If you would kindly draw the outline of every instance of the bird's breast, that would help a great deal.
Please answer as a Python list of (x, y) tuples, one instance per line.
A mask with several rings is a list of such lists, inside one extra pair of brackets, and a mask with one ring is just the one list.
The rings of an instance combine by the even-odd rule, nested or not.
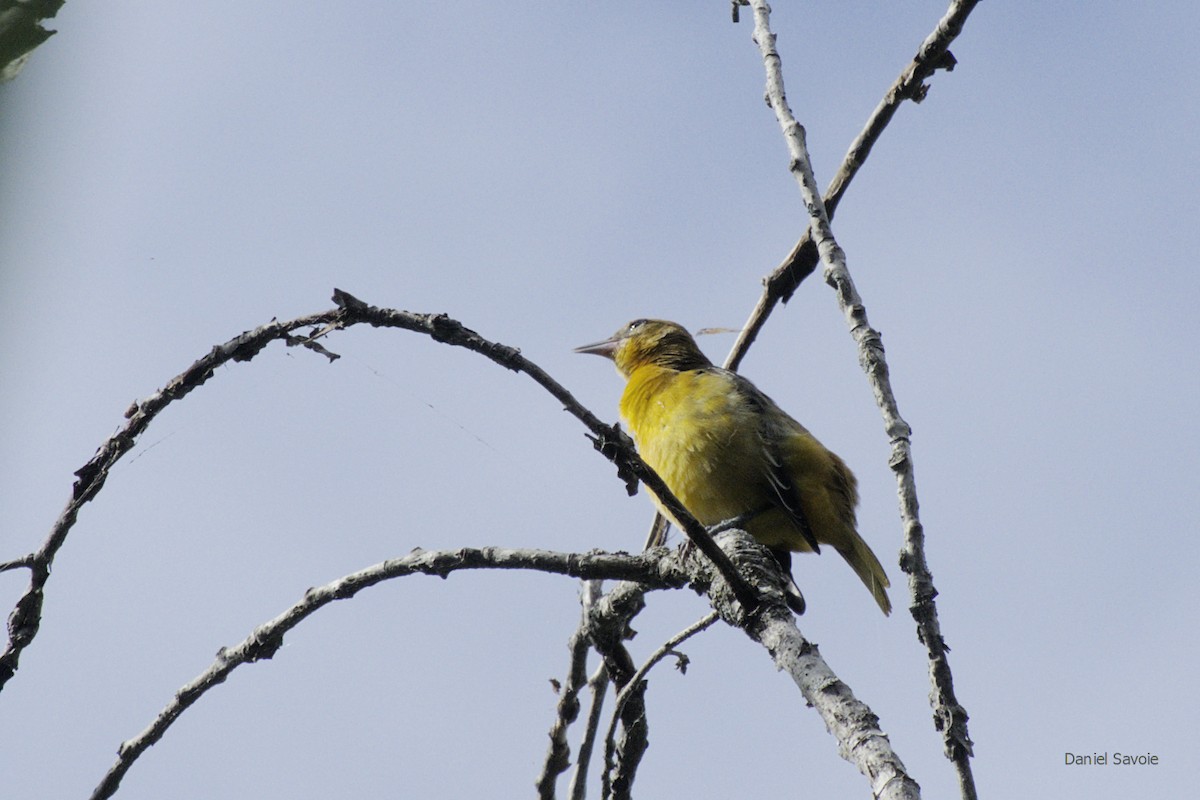
[(708, 370), (677, 371), (650, 366), (637, 369), (630, 377), (621, 402), (621, 414), (636, 441), (642, 458), (659, 474), (682, 503), (705, 525), (711, 525), (768, 504), (762, 472), (763, 453), (754, 412), (724, 373)]

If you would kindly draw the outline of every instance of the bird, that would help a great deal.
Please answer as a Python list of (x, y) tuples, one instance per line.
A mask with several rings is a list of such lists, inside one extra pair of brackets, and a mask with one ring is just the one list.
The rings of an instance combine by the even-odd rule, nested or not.
[[(626, 383), (618, 408), (641, 456), (693, 516), (706, 527), (749, 516), (740, 527), (773, 553), (787, 581), (785, 586), (788, 605), (796, 614), (803, 614), (806, 603), (791, 573), (792, 552), (820, 552), (820, 545), (833, 546), (860, 578), (885, 616), (891, 612), (887, 589), (891, 585), (878, 559), (856, 528), (857, 480), (846, 464), (744, 376), (712, 364), (684, 326), (666, 320), (636, 319), (605, 340), (576, 348), (574, 352), (599, 355), (611, 359)], [(652, 495), (660, 512), (678, 527), (678, 523)]]

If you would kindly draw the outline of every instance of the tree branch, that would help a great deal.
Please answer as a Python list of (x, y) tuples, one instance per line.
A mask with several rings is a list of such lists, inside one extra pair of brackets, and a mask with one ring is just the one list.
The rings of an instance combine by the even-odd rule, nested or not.
[(850, 688), (835, 675), (820, 655), (816, 646), (806, 641), (796, 625), (796, 618), (787, 607), (780, 574), (768, 550), (743, 531), (734, 529), (719, 535), (718, 541), (742, 574), (747, 575), (754, 585), (769, 587), (757, 612), (742, 619), (722, 578), (705, 562), (684, 558), (685, 569), (707, 574), (711, 582), (708, 592), (710, 603), (724, 621), (745, 631), (750, 638), (768, 649), (777, 667), (791, 676), (806, 701), (821, 715), (828, 729), (838, 742), (840, 756), (854, 765), (870, 780), (873, 796), (878, 800), (920, 800), (919, 787), (907, 773), (903, 764), (879, 726), (879, 721), (867, 705), (855, 698)]
[[(692, 636), (708, 628), (721, 617), (714, 611), (669, 639), (635, 672), (617, 695), (612, 719), (605, 738), (607, 769), (612, 770), (612, 760), (611, 755), (616, 749), (614, 738), (618, 722), (621, 718), (626, 704), (631, 697), (634, 691), (644, 692), (644, 678), (652, 668), (668, 655), (674, 653), (674, 648)], [(606, 785), (618, 783), (619, 777), (606, 781)]]
[(586, 727), (580, 745), (575, 771), (572, 776), (569, 788), (570, 800), (583, 800), (586, 796), (586, 780), (603, 710), (603, 703), (610, 682), (606, 667), (602, 664), (588, 681), (591, 692), (591, 702)]
[[(276, 338), (335, 357), (315, 341), (331, 331), (361, 323), (421, 331), (441, 342), (469, 348), (511, 369), (524, 371), (546, 388), (595, 433), (598, 448), (617, 465), (620, 473), (640, 479), (650, 488), (660, 487), (664, 504), (675, 509), (686, 531), (706, 558), (691, 552), (687, 558), (698, 565), (691, 576), (681, 568), (677, 556), (662, 548), (635, 556), (594, 553), (584, 555), (492, 548), (432, 552), (416, 551), (307, 592), (306, 597), (282, 615), (257, 628), (238, 646), (222, 649), (209, 669), (181, 688), (152, 724), (120, 748), (117, 760), (96, 789), (93, 798), (110, 797), (133, 762), (164, 733), (181, 713), (241, 664), (273, 657), (286, 632), (323, 606), (385, 579), (416, 572), (444, 576), (459, 569), (490, 568), (534, 569), (582, 578), (620, 580), (618, 586), (598, 603), (590, 616), (588, 634), (620, 690), (634, 682), (621, 715), (626, 730), (618, 749), (621, 764), (612, 785), (617, 797), (628, 797), (634, 773), (647, 745), (644, 704), (635, 683), (636, 670), (622, 641), (630, 634), (627, 621), (642, 607), (646, 587), (678, 587), (688, 583), (698, 591), (718, 592), (725, 620), (749, 627), (764, 601), (785, 609), (778, 570), (768, 561), (752, 582), (743, 577), (727, 556), (666, 489), (659, 478), (639, 460), (619, 431), (598, 421), (565, 390), (514, 349), (488, 341), (443, 315), (420, 315), (372, 307), (338, 291), (339, 309), (283, 322), (275, 321), (243, 334), (216, 348), (145, 401), (133, 404), (127, 412), (128, 425), (104, 443), (93, 458), (77, 473), (74, 495), (42, 547), (32, 555), (9, 563), (31, 569), (31, 589), (20, 599), (10, 621), (9, 665), (33, 637), (12, 634), (36, 630), (44, 584), (53, 558), (75, 521), (81, 506), (96, 496), (114, 463), (131, 449), (137, 437), (162, 409), (207, 381), (222, 363), (249, 360)], [(311, 325), (314, 331), (302, 339), (293, 332)], [(704, 546), (706, 541), (718, 551), (712, 559)]]
[(93, 457), (77, 471), (72, 496), (39, 549), (19, 562), (9, 563), (30, 568), (30, 583), (9, 615), (7, 629), (8, 639), (0, 658), (0, 692), (17, 670), (21, 653), (35, 638), (39, 630), (44, 589), (55, 557), (75, 523), (82, 507), (94, 498), (103, 486), (112, 467), (130, 450), (152, 420), (171, 403), (182, 398), (211, 378), (217, 368), (232, 361), (245, 361), (252, 358), (273, 340), (283, 339), (293, 343), (292, 330), (327, 323), (337, 318), (337, 312), (332, 310), (283, 322), (274, 321), (242, 334), (213, 349), (168, 383), (165, 387), (144, 400), (132, 403), (125, 413), (126, 425), (100, 445)]
[(905, 530), (905, 545), (901, 552), (901, 567), (908, 575), (913, 604), (910, 610), (917, 623), (919, 640), (926, 646), (933, 689), (931, 696), (936, 727), (942, 732), (945, 751), (957, 770), (963, 800), (973, 800), (976, 796), (970, 761), (972, 746), (967, 730), (967, 712), (955, 699), (945, 643), (941, 634), (934, 599), (937, 593), (925, 562), (923, 529), (919, 521), (911, 452), (911, 428), (900, 416), (891, 385), (880, 334), (868, 325), (867, 314), (846, 266), (845, 255), (833, 236), (826, 207), (817, 189), (805, 143), (805, 132), (787, 105), (779, 57), (769, 25), (770, 8), (764, 0), (751, 0), (755, 21), (755, 39), (762, 55), (767, 75), (767, 97), (782, 130), (791, 156), (790, 168), (799, 183), (810, 216), (811, 228), (824, 269), (825, 281), (833, 288), (859, 350), (859, 361), (867, 375), (881, 413), (893, 449), (889, 464), (896, 476), (900, 498), (900, 511)]
[(92, 800), (111, 797), (116, 791), (122, 778), (138, 757), (161, 738), (179, 716), (208, 691), (224, 681), (234, 669), (244, 664), (272, 658), (282, 645), (285, 634), (318, 610), (335, 601), (352, 597), (361, 590), (387, 580), (414, 574), (433, 575), (444, 578), (453, 572), (466, 569), (513, 569), (532, 570), (589, 579), (612, 579), (636, 581), (640, 587), (670, 588), (688, 583), (676, 560), (663, 552), (633, 556), (595, 552), (586, 554), (488, 547), (435, 551), (416, 550), (404, 557), (389, 560), (343, 577), (321, 587), (309, 589), (301, 600), (280, 615), (254, 629), (248, 637), (232, 648), (221, 648), (210, 667), (176, 692), (175, 697), (159, 713), (154, 721), (138, 735), (120, 745), (117, 759), (93, 792)]
[[(580, 742), (578, 755), (569, 787), (570, 800), (584, 800), (586, 793), (586, 782), (605, 696), (610, 682), (605, 664), (602, 662), (588, 681), (591, 697), (591, 702), (584, 732)], [(602, 596), (600, 581), (589, 581), (584, 584), (583, 602), (584, 610), (580, 624), (580, 635), (584, 637), (595, 606)]]
[[(333, 360), (339, 358), (316, 341), (332, 331), (363, 323), (378, 327), (396, 327), (427, 334), (436, 341), (470, 349), (511, 370), (526, 373), (564, 404), (564, 408), (583, 422), (593, 434), (594, 447), (618, 466), (618, 472), (632, 492), (640, 480), (679, 520), (689, 538), (722, 569), (737, 588), (740, 602), (749, 612), (758, 601), (752, 587), (738, 577), (729, 562), (704, 529), (674, 497), (659, 476), (639, 458), (630, 440), (618, 427), (605, 424), (578, 402), (570, 393), (515, 348), (489, 341), (444, 314), (419, 314), (371, 306), (336, 288), (333, 297), (339, 308), (282, 322), (274, 320), (217, 346), (157, 392), (141, 402), (134, 401), (125, 413), (127, 424), (102, 444), (93, 457), (77, 471), (72, 497), (38, 551), (9, 564), (30, 569), (30, 583), (8, 617), (8, 640), (0, 657), (0, 692), (17, 670), (21, 652), (35, 639), (40, 625), (44, 589), (54, 559), (76, 521), (80, 509), (102, 489), (112, 467), (130, 450), (152, 420), (167, 406), (207, 382), (217, 368), (232, 361), (249, 361), (274, 340), (311, 349)], [(308, 336), (298, 337), (295, 330), (313, 327)]]
[[(611, 785), (615, 797), (630, 797), (633, 777), (648, 744), (643, 693), (644, 685), (623, 642), (632, 635), (627, 622), (643, 607), (646, 588), (679, 588), (687, 584), (700, 591), (718, 591), (724, 619), (743, 626), (750, 618), (716, 564), (692, 551), (683, 562), (678, 552), (659, 547), (635, 556), (597, 552), (582, 554), (491, 547), (433, 551), (416, 550), (404, 557), (389, 560), (307, 591), (302, 599), (280, 615), (254, 629), (246, 639), (231, 648), (221, 648), (211, 666), (179, 690), (148, 727), (118, 748), (118, 757), (90, 797), (94, 800), (111, 797), (134, 762), (166, 733), (183, 712), (243, 664), (272, 658), (284, 642), (284, 635), (325, 605), (354, 596), (358, 592), (383, 581), (417, 573), (443, 577), (463, 569), (521, 569), (568, 575), (589, 580), (618, 580), (617, 586), (587, 611), (586, 637), (600, 653), (625, 700), (620, 716), (626, 732), (617, 748), (618, 767)], [(784, 602), (780, 572), (766, 559), (752, 573), (754, 590), (773, 603)]]
[[(851, 145), (840, 167), (825, 192), (824, 199), (828, 216), (832, 218), (839, 202), (897, 110), (906, 99), (920, 104), (930, 89), (925, 82), (939, 69), (953, 70), (956, 61), (948, 49), (979, 0), (953, 0), (945, 14), (919, 48), (917, 54), (891, 86)], [(725, 361), (726, 368), (735, 370), (778, 303), (786, 303), (803, 280), (814, 271), (820, 259), (808, 228), (779, 266), (764, 279), (764, 291)]]
[(4, 572), (22, 568), (31, 569), (35, 560), (34, 554), (28, 554), (19, 558), (0, 563), (0, 572)]
[(550, 744), (542, 771), (536, 784), (541, 800), (554, 800), (557, 777), (570, 767), (570, 749), (567, 737), (569, 726), (577, 719), (580, 708), (578, 694), (587, 683), (587, 656), (590, 650), (590, 642), (586, 634), (587, 621), (593, 601), (598, 591), (599, 581), (590, 580), (583, 583), (580, 600), (582, 608), (580, 625), (568, 641), (570, 659), (566, 679), (562, 686), (558, 687), (559, 699), (556, 709), (556, 717), (549, 734)]
[(419, 314), (371, 306), (336, 288), (333, 300), (340, 306), (342, 326), (366, 321), (373, 326), (396, 327), (428, 334), (436, 341), (478, 352), (505, 368), (526, 374), (564, 404), (564, 408), (591, 429), (594, 447), (618, 466), (618, 475), (624, 479), (630, 492), (635, 491), (637, 481), (641, 482), (679, 522), (684, 532), (697, 548), (713, 561), (732, 584), (740, 602), (749, 614), (758, 601), (751, 587), (737, 576), (731, 565), (704, 528), (674, 496), (665, 483), (637, 454), (632, 442), (618, 427), (605, 424), (584, 407), (565, 389), (535, 364), (524, 358), (517, 349), (490, 341), (443, 314)]
[[(588, 635), (604, 662), (606, 673), (619, 693), (629, 686), (636, 671), (633, 660), (624, 642), (635, 635), (628, 623), (644, 608), (645, 586), (625, 580), (596, 603), (588, 620)], [(632, 786), (640, 761), (649, 745), (648, 726), (644, 698), (644, 684), (636, 684), (619, 716), (622, 724), (622, 735), (613, 752), (606, 751), (605, 769), (602, 774), (602, 798), (615, 797), (619, 800), (626, 800), (631, 797)], [(679, 553), (657, 548), (643, 554), (656, 553), (678, 563)], [(614, 755), (617, 766), (614, 770)]]

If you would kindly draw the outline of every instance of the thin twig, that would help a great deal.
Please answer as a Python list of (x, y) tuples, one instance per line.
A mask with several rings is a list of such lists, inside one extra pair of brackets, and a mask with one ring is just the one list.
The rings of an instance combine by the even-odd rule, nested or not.
[[(610, 724), (605, 737), (606, 754), (615, 750), (614, 737), (621, 714), (634, 688), (640, 685), (650, 670), (664, 658), (674, 652), (674, 648), (692, 636), (706, 629), (720, 619), (720, 615), (713, 611), (666, 641), (635, 673), (618, 694)], [(611, 761), (606, 757), (606, 762)]]
[[(629, 623), (644, 607), (645, 586), (623, 580), (596, 603), (588, 621), (588, 635), (594, 647), (604, 662), (607, 674), (619, 693), (628, 685), (636, 671), (633, 660), (624, 642), (634, 635)], [(602, 798), (614, 797), (620, 800), (631, 797), (632, 785), (649, 741), (649, 727), (644, 705), (644, 693), (635, 688), (620, 715), (622, 734), (615, 753), (620, 765), (615, 771), (612, 767), (612, 753), (606, 752), (606, 761), (602, 776)], [(659, 548), (642, 555), (658, 554), (674, 563), (678, 563), (679, 554)]]
[(941, 635), (934, 600), (936, 593), (924, 558), (923, 530), (919, 520), (911, 453), (911, 428), (900, 416), (890, 381), (880, 334), (868, 325), (867, 314), (847, 269), (845, 255), (833, 235), (825, 205), (817, 189), (805, 143), (805, 132), (787, 105), (779, 56), (769, 25), (770, 8), (764, 0), (751, 0), (755, 21), (755, 39), (762, 55), (767, 75), (767, 97), (782, 130), (791, 158), (790, 168), (799, 183), (823, 266), (825, 280), (835, 291), (859, 351), (860, 363), (867, 375), (881, 413), (893, 449), (889, 464), (897, 477), (900, 499), (900, 512), (905, 531), (905, 545), (901, 553), (901, 567), (909, 576), (909, 586), (913, 601), (911, 611), (917, 623), (918, 637), (927, 649), (933, 690), (931, 696), (937, 728), (942, 732), (945, 751), (957, 770), (963, 800), (974, 800), (976, 795), (970, 761), (972, 746), (967, 730), (967, 712), (955, 699), (945, 643)]
[(606, 666), (602, 663), (589, 680), (589, 686), (591, 693), (591, 703), (584, 735), (580, 743), (579, 753), (569, 789), (570, 800), (583, 800), (586, 796), (586, 780), (603, 710), (604, 699), (610, 682)]
[(453, 572), (466, 569), (523, 569), (593, 579), (634, 580), (642, 587), (666, 588), (686, 584), (686, 576), (670, 565), (670, 556), (612, 554), (602, 553), (577, 554), (525, 549), (509, 549), (489, 547), (438, 551), (415, 550), (407, 556), (383, 562), (307, 591), (302, 599), (277, 617), (259, 626), (242, 642), (230, 648), (221, 648), (209, 668), (180, 689), (145, 730), (119, 747), (117, 759), (92, 794), (92, 800), (112, 797), (124, 775), (141, 754), (161, 738), (179, 716), (208, 691), (224, 681), (234, 669), (244, 664), (271, 658), (283, 644), (284, 635), (318, 610), (335, 601), (352, 597), (361, 590), (390, 579), (415, 574), (433, 575), (444, 578)]
[[(929, 87), (925, 82), (939, 69), (953, 70), (956, 61), (948, 48), (961, 31), (968, 16), (979, 0), (953, 0), (940, 21), (922, 43), (913, 59), (899, 75), (872, 113), (862, 130), (852, 143), (840, 167), (825, 192), (824, 199), (828, 216), (832, 218), (839, 202), (886, 127), (902, 103), (907, 99), (919, 103), (925, 98)], [(725, 361), (725, 367), (735, 371), (778, 302), (786, 303), (803, 280), (814, 271), (820, 259), (808, 228), (779, 266), (764, 279), (764, 291)]]
[(0, 563), (0, 572), (4, 572), (17, 569), (26, 568), (32, 568), (35, 561), (35, 554), (28, 554), (22, 557), (5, 562)]
[[(586, 783), (601, 711), (609, 683), (606, 665), (602, 662), (587, 683), (591, 694), (591, 702), (584, 732), (580, 742), (578, 755), (569, 787), (570, 800), (583, 800), (586, 795)], [(582, 608), (579, 636), (590, 642), (586, 635), (594, 607), (602, 596), (601, 581), (586, 581), (583, 585)]]
[(577, 719), (580, 708), (579, 693), (587, 683), (587, 657), (590, 650), (590, 642), (587, 636), (587, 622), (593, 599), (598, 591), (599, 581), (590, 580), (583, 583), (580, 600), (582, 608), (580, 625), (568, 641), (570, 657), (566, 680), (558, 688), (559, 700), (556, 706), (556, 717), (549, 734), (550, 744), (539, 778), (536, 784), (541, 800), (555, 800), (557, 778), (570, 767), (570, 750), (567, 734), (570, 725)]

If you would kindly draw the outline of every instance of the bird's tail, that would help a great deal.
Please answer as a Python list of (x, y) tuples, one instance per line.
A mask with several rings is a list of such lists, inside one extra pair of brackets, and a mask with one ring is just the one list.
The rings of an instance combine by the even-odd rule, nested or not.
[(871, 592), (879, 606), (885, 615), (890, 614), (892, 607), (886, 591), (890, 584), (881, 564), (867, 543), (856, 532), (852, 532), (849, 541), (845, 546), (837, 546), (838, 551), (852, 568)]

